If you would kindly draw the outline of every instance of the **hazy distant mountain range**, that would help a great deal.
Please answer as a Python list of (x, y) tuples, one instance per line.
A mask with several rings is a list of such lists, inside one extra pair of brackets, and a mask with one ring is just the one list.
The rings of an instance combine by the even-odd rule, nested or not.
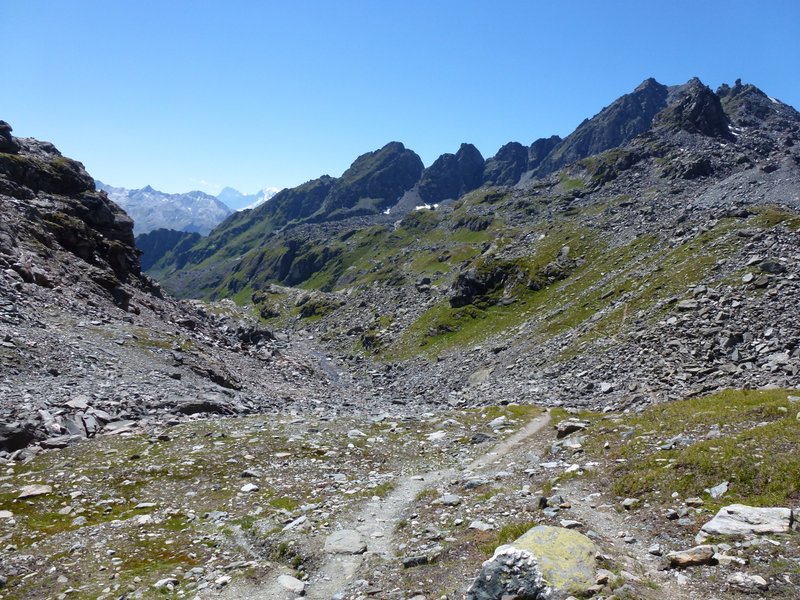
[(221, 201), (235, 211), (250, 209), (257, 207), (273, 197), (280, 191), (278, 188), (272, 187), (265, 188), (254, 194), (248, 194), (246, 195), (235, 189), (230, 187), (226, 187), (217, 195), (217, 199)]
[(172, 194), (159, 191), (149, 186), (139, 189), (130, 189), (112, 186), (95, 179), (97, 188), (107, 192), (110, 198), (127, 212), (134, 220), (134, 230), (136, 235), (148, 233), (157, 229), (167, 229), (206, 235), (234, 211), (244, 210), (254, 208), (272, 198), (279, 190), (275, 188), (265, 188), (254, 194), (246, 195), (231, 187), (225, 187), (216, 197), (200, 191)]
[(107, 192), (109, 198), (125, 210), (134, 219), (134, 232), (138, 235), (162, 228), (188, 232), (195, 232), (206, 235), (232, 212), (230, 208), (215, 197), (200, 191), (195, 191), (179, 194), (170, 194), (156, 190), (149, 186), (134, 190), (111, 186), (96, 180), (97, 188)]

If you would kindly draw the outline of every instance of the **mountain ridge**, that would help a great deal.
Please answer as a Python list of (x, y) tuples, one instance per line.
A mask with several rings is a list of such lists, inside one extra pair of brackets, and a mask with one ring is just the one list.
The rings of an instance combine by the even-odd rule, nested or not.
[[(405, 183), (405, 198), (419, 198), (419, 204), (433, 204), (456, 199), (483, 186), (525, 187), (536, 181), (544, 181), (558, 170), (560, 179), (569, 179), (568, 171), (584, 160), (611, 150), (613, 154), (594, 165), (592, 177), (595, 186), (601, 186), (622, 170), (629, 169), (637, 162), (660, 153), (663, 161), (666, 150), (651, 140), (688, 134), (729, 142), (735, 139), (731, 120), (743, 118), (736, 111), (746, 104), (766, 101), (778, 107), (754, 86), (742, 86), (740, 81), (732, 88), (721, 88), (719, 97), (696, 78), (685, 84), (667, 87), (651, 78), (579, 125), (574, 132), (562, 140), (556, 136), (536, 141), (528, 149), (515, 142), (504, 145), (495, 156), (485, 161), (474, 146), (463, 143), (457, 154), (444, 154), (421, 173), (419, 180), (413, 184), (410, 177)], [(267, 210), (232, 217), (192, 250), (186, 251), (175, 263), (189, 268), (180, 275), (180, 290), (186, 290), (196, 264), (212, 265), (202, 277), (205, 293), (221, 284), (227, 275), (214, 271), (215, 256), (232, 258), (257, 251), (259, 244), (268, 243), (269, 236), (281, 235), (285, 227), (296, 227), (304, 223), (325, 222), (332, 212), (318, 209), (336, 180), (322, 178), (280, 193)], [(375, 224), (395, 221), (415, 206), (413, 200), (395, 204), (397, 210), (391, 209), (392, 202), (388, 200), (379, 205), (390, 209), (388, 215), (382, 215), (378, 209), (359, 213)], [(714, 167), (708, 157), (701, 157), (691, 164), (676, 164), (666, 169), (680, 169), (684, 178), (708, 175)], [(171, 270), (168, 259), (162, 263), (157, 275), (163, 277)], [(787, 108), (780, 125), (786, 127), (792, 111)], [(725, 112), (722, 100), (735, 111), (729, 116)], [(759, 113), (767, 117), (770, 113), (759, 104)], [(631, 144), (635, 151), (621, 150)], [(392, 193), (399, 200), (400, 188)], [(337, 252), (329, 256), (336, 261)]]
[(128, 212), (134, 220), (134, 228), (137, 235), (163, 228), (207, 234), (231, 213), (230, 208), (213, 196), (200, 191), (171, 194), (156, 190), (149, 185), (139, 189), (129, 189), (111, 186), (95, 179), (95, 186), (108, 194), (110, 198)]

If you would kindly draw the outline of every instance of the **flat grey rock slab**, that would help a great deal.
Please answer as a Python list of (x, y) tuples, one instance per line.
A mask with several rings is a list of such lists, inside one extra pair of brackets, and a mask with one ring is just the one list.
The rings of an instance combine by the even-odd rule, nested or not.
[(785, 533), (790, 530), (792, 522), (792, 512), (789, 508), (773, 507), (760, 508), (737, 504), (733, 504), (720, 509), (712, 520), (703, 525), (701, 533), (717, 535), (746, 536), (769, 533)]
[(367, 546), (362, 536), (358, 531), (352, 530), (339, 530), (330, 535), (326, 540), (324, 548), (326, 553), (337, 554), (361, 554), (366, 552)]

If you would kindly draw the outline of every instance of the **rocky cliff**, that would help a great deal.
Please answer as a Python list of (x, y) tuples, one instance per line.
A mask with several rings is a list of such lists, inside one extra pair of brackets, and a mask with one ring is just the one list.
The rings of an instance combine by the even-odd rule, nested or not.
[[(0, 188), (4, 217), (0, 222), (0, 265), (12, 272), (22, 281), (50, 288), (63, 285), (85, 285), (95, 293), (112, 297), (119, 306), (126, 308), (131, 294), (130, 287), (140, 285), (140, 265), (134, 241), (132, 220), (101, 191), (96, 190), (93, 181), (80, 163), (62, 156), (52, 144), (29, 139), (13, 138), (9, 124), (1, 122), (0, 130)], [(66, 262), (77, 265), (77, 269), (65, 272), (60, 266)], [(66, 254), (70, 260), (58, 258)]]

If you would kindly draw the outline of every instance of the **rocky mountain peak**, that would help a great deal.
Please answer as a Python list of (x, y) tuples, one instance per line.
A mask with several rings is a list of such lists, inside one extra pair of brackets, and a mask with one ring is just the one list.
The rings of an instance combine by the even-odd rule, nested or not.
[(455, 154), (446, 153), (442, 155), (429, 167), (423, 173), (419, 185), (420, 198), (425, 202), (434, 203), (449, 199), (455, 199), (467, 192), (477, 188), (483, 183), (484, 163), (483, 156), (473, 144), (463, 143)]
[(651, 77), (644, 80), (640, 85), (635, 88), (634, 93), (648, 92), (652, 91), (656, 93), (661, 93), (661, 90), (665, 87), (661, 84), (654, 78)]
[(757, 87), (751, 84), (743, 84), (741, 79), (737, 79), (732, 87), (727, 84), (722, 84), (717, 90), (716, 94), (719, 98), (722, 106), (728, 116), (735, 125), (741, 127), (757, 127), (761, 126), (788, 131), (797, 131), (800, 120), (800, 114), (793, 108), (769, 96)]
[(677, 89), (667, 108), (657, 116), (656, 127), (671, 130), (679, 130), (694, 134), (700, 134), (711, 137), (731, 138), (728, 118), (717, 95), (696, 77)]
[(528, 161), (527, 170), (535, 170), (554, 148), (563, 141), (561, 137), (557, 135), (553, 135), (548, 138), (542, 138), (538, 139), (532, 143), (528, 150)]
[(399, 142), (393, 141), (378, 150), (360, 155), (334, 184), (321, 209), (321, 216), (352, 216), (356, 214), (368, 214), (382, 211), (394, 204), (406, 191), (414, 186), (423, 170), (423, 164), (418, 155)]
[(540, 163), (536, 169), (537, 175), (546, 175), (578, 160), (622, 145), (650, 128), (656, 115), (666, 107), (669, 93), (667, 87), (650, 78), (646, 80), (631, 93), (624, 95), (602, 110), (592, 118), (581, 123), (575, 131), (557, 145)]
[(500, 148), (495, 156), (487, 160), (485, 164), (483, 178), (485, 184), (492, 185), (512, 185), (516, 184), (527, 167), (528, 161), (528, 151), (530, 150), (518, 142), (509, 142)]
[(162, 228), (207, 234), (230, 214), (231, 210), (223, 203), (215, 197), (200, 191), (172, 194), (159, 191), (148, 185), (140, 189), (129, 189), (110, 186), (100, 181), (95, 181), (97, 188), (106, 192), (112, 200), (125, 210), (134, 220), (135, 234), (139, 235)]

